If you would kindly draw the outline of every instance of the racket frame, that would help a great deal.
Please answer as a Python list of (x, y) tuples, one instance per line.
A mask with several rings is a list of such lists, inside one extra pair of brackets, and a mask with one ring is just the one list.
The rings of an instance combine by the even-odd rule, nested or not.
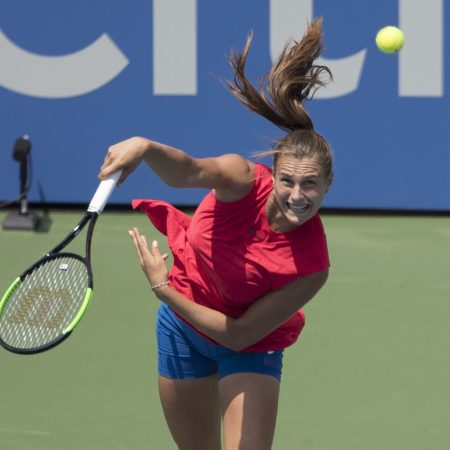
[[(86, 212), (80, 221), (66, 237), (43, 257), (36, 262), (21, 274), (10, 286), (0, 300), (0, 317), (5, 306), (10, 299), (12, 293), (17, 289), (27, 276), (46, 261), (66, 255), (67, 256), (78, 259), (84, 263), (87, 269), (88, 279), (88, 287), (81, 306), (73, 319), (60, 336), (49, 342), (39, 347), (29, 348), (16, 348), (3, 341), (0, 335), (0, 345), (10, 351), (15, 353), (28, 354), (39, 353), (51, 349), (66, 339), (70, 335), (81, 319), (89, 304), (93, 294), (93, 277), (91, 263), (91, 245), (94, 227), (97, 220), (104, 208), (122, 173), (122, 170), (118, 170), (102, 181), (99, 185), (88, 207)], [(80, 232), (89, 222), (89, 225), (86, 236), (85, 247), (85, 257), (72, 253), (60, 253)]]
[[(67, 257), (74, 258), (84, 263), (87, 269), (88, 281), (88, 287), (81, 306), (76, 315), (68, 326), (63, 331), (61, 335), (49, 342), (39, 347), (25, 348), (19, 348), (12, 346), (6, 342), (0, 337), (0, 345), (11, 352), (21, 354), (32, 354), (44, 352), (58, 345), (68, 338), (83, 316), (89, 305), (93, 294), (93, 277), (91, 263), (91, 245), (94, 228), (99, 215), (97, 212), (87, 211), (80, 221), (66, 237), (62, 240), (51, 250), (27, 269), (18, 277), (13, 282), (0, 300), (0, 315), (13, 293), (30, 274), (45, 263), (54, 259), (62, 257)], [(74, 253), (66, 252), (61, 252), (84, 228), (88, 223), (85, 246), (85, 257)]]

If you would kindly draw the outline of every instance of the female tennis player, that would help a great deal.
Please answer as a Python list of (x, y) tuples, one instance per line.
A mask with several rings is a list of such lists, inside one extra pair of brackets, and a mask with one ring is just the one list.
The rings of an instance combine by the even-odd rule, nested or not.
[(161, 302), (157, 321), (159, 388), (162, 405), (169, 428), (179, 450), (221, 450), (221, 422), (225, 450), (262, 450), (271, 449), (275, 427), (284, 349), (296, 341), (304, 325), (303, 306), (314, 297), (327, 280), (329, 261), (325, 235), (318, 212), (332, 179), (332, 155), (328, 144), (315, 130), (303, 103), (323, 82), (320, 75), (331, 74), (328, 68), (314, 64), (322, 49), (322, 20), (318, 19), (310, 23), (302, 41), (287, 45), (267, 76), (267, 83), (256, 90), (245, 76), (245, 65), (251, 42), (249, 38), (242, 54), (234, 53), (229, 59), (235, 73), (234, 82), (229, 84), (232, 92), (246, 107), (268, 119), (287, 132), (269, 152), (273, 157), (273, 168), (235, 154), (206, 158), (195, 158), (178, 149), (147, 139), (135, 137), (110, 147), (99, 175), (101, 180), (116, 170), (123, 169), (120, 182), (124, 181), (143, 160), (166, 184), (179, 188), (194, 187), (211, 189), (191, 218), (164, 201), (135, 199), (133, 206), (145, 212), (156, 227), (167, 236), (174, 261), (170, 272), (156, 240), (148, 245), (145, 236), (136, 228), (129, 230), (142, 267), (151, 287)]

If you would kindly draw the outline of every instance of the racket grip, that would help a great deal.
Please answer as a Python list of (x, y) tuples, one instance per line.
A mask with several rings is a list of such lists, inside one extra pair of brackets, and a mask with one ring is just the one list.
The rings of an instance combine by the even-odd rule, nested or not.
[(109, 198), (113, 191), (122, 172), (121, 170), (115, 172), (106, 179), (101, 181), (91, 201), (87, 210), (90, 212), (94, 212), (100, 214), (103, 210), (109, 199)]

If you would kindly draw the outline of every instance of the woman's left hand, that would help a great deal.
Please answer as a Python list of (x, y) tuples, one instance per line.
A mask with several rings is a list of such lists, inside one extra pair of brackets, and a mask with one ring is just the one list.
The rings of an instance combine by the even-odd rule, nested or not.
[(165, 261), (168, 257), (168, 253), (161, 254), (158, 244), (156, 240), (152, 241), (152, 245), (149, 249), (145, 235), (144, 237), (136, 227), (128, 231), (131, 237), (135, 246), (139, 259), (140, 264), (152, 287), (158, 285), (167, 281), (168, 275), (168, 270)]

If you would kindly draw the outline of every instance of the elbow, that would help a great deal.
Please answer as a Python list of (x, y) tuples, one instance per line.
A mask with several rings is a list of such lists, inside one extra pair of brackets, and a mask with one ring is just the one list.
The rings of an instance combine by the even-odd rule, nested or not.
[(232, 339), (227, 347), (232, 350), (236, 352), (239, 352), (250, 346), (252, 344), (247, 344), (241, 340), (239, 339)]
[(327, 269), (320, 272), (315, 273), (309, 276), (309, 277), (311, 281), (311, 285), (312, 293), (311, 298), (325, 285), (328, 279), (329, 270)]
[(239, 342), (230, 342), (230, 344), (226, 347), (233, 351), (237, 352), (241, 352), (242, 351), (246, 348), (250, 346), (252, 344), (247, 345), (243, 343)]
[(257, 339), (255, 339), (250, 335), (248, 327), (243, 327), (241, 322), (238, 320), (230, 320), (228, 326), (228, 337), (227, 341), (223, 345), (232, 350), (238, 352), (242, 351), (249, 347), (257, 341)]

